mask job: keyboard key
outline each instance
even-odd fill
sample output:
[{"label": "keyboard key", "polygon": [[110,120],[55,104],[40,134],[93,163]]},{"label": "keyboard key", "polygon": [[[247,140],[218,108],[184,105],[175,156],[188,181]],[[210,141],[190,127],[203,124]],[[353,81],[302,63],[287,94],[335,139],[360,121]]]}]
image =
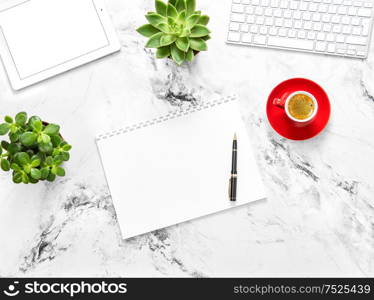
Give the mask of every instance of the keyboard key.
[{"label": "keyboard key", "polygon": [[330,42],[336,41],[335,40],[335,35],[331,33],[328,33],[326,36],[326,40]]},{"label": "keyboard key", "polygon": [[253,42],[256,44],[260,44],[265,45],[266,43],[266,36],[263,36],[257,35],[253,37]]},{"label": "keyboard key", "polygon": [[352,34],[355,35],[361,35],[361,27],[357,26],[356,26],[352,28]]},{"label": "keyboard key", "polygon": [[241,24],[240,28],[241,32],[248,32],[249,30],[249,25],[247,24]]},{"label": "keyboard key", "polygon": [[306,37],[306,32],[304,31],[298,31],[297,36],[297,37],[301,39],[305,39]]},{"label": "keyboard key", "polygon": [[253,15],[248,15],[247,18],[247,23],[251,24],[255,23],[255,16]]},{"label": "keyboard key", "polygon": [[308,39],[313,40],[316,38],[316,33],[314,31],[310,31],[309,33],[308,31],[307,37]]},{"label": "keyboard key", "polygon": [[364,8],[360,8],[359,10],[358,8],[358,16],[369,17],[371,16],[371,10],[369,9]]},{"label": "keyboard key", "polygon": [[325,33],[321,32],[318,32],[317,35],[317,40],[322,41],[326,40],[325,39]]},{"label": "keyboard key", "polygon": [[287,36],[287,30],[284,28],[280,28],[278,32],[279,36],[283,37]]},{"label": "keyboard key", "polygon": [[252,41],[252,35],[248,33],[244,34],[242,36],[242,42],[247,43],[251,43]]},{"label": "keyboard key", "polygon": [[313,50],[314,44],[314,42],[309,40],[303,40],[293,39],[278,37],[270,36],[272,37],[268,37],[268,45],[272,46],[283,47],[289,48],[290,47],[303,50]]},{"label": "keyboard key", "polygon": [[327,51],[331,53],[335,52],[335,48],[336,48],[335,44],[328,44],[327,49]]},{"label": "keyboard key", "polygon": [[232,13],[231,16],[231,21],[236,22],[245,22],[245,15],[243,14]]},{"label": "keyboard key", "polygon": [[244,13],[244,5],[239,4],[235,4],[233,5],[232,6],[232,12],[237,13]]},{"label": "keyboard key", "polygon": [[370,27],[370,23],[369,19],[366,19],[362,20],[362,35],[366,36],[369,35]]},{"label": "keyboard key", "polygon": [[350,55],[355,55],[356,53],[356,51],[354,50],[347,50],[347,54]]},{"label": "keyboard key", "polygon": [[277,35],[278,29],[275,27],[271,27],[269,30],[269,35]]},{"label": "keyboard key", "polygon": [[288,32],[288,37],[293,38],[297,37],[296,36],[296,31],[292,29],[291,28]]},{"label": "keyboard key", "polygon": [[344,43],[345,39],[345,36],[343,35],[337,35],[336,38],[336,42],[339,43]]},{"label": "keyboard key", "polygon": [[238,42],[240,41],[240,33],[238,32],[231,32],[230,30],[228,37],[228,39],[229,41]]},{"label": "keyboard key", "polygon": [[240,23],[232,22],[231,22],[229,26],[231,32],[232,31],[239,31],[240,25]]},{"label": "keyboard key", "polygon": [[357,55],[362,57],[366,57],[366,52],[362,51],[357,51]]},{"label": "keyboard key", "polygon": [[265,26],[261,26],[260,29],[260,34],[265,35],[267,34],[268,30],[269,29]]},{"label": "keyboard key", "polygon": [[314,48],[318,51],[325,51],[327,43],[325,42],[316,42],[316,47]]},{"label": "keyboard key", "polygon": [[367,43],[367,38],[363,37],[353,36],[347,36],[346,41],[346,43],[350,44],[361,45],[366,45]]},{"label": "keyboard key", "polygon": [[250,28],[250,32],[253,33],[257,33],[258,31],[258,26],[256,25],[252,25]]}]

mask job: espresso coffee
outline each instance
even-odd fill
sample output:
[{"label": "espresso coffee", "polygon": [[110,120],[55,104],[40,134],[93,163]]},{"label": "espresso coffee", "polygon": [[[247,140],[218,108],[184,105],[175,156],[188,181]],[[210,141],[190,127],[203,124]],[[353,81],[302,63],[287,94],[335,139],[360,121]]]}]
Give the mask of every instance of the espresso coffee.
[{"label": "espresso coffee", "polygon": [[303,94],[296,94],[288,101],[288,105],[287,108],[289,112],[290,115],[294,118],[300,120],[305,120],[312,116],[316,108],[315,109],[315,104],[312,98],[307,95]]}]

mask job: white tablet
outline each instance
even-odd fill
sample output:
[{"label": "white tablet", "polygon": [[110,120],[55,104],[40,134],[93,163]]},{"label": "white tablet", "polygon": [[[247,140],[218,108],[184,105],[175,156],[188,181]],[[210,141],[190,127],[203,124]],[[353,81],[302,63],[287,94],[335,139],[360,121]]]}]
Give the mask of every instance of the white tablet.
[{"label": "white tablet", "polygon": [[119,50],[120,46],[113,27],[107,14],[102,0],[26,0],[21,1],[10,1],[6,6],[0,8],[0,54],[12,86],[16,90],[20,89],[56,75]]}]

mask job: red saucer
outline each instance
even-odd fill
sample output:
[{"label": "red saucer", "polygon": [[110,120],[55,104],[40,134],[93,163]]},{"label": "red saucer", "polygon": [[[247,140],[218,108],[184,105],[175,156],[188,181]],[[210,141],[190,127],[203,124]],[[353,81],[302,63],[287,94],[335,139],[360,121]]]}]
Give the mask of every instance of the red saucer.
[{"label": "red saucer", "polygon": [[[271,125],[276,132],[287,139],[296,140],[306,140],[316,136],[325,128],[329,120],[331,109],[330,102],[326,93],[318,84],[310,80],[301,78],[295,78],[284,81],[274,88],[269,96],[267,103],[267,116]],[[304,127],[295,127],[294,123],[288,118],[284,110],[272,104],[274,98],[286,98],[295,91],[305,91],[314,95],[318,103],[319,110],[315,119],[309,124]]]}]

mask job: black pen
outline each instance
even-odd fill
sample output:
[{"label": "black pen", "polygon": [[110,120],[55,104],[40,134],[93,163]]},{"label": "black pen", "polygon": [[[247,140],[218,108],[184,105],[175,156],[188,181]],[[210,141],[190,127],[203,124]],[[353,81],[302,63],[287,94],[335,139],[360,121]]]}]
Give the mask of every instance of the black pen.
[{"label": "black pen", "polygon": [[232,148],[232,162],[231,175],[229,187],[229,195],[230,201],[236,201],[237,189],[237,138],[236,133],[234,136]]}]

